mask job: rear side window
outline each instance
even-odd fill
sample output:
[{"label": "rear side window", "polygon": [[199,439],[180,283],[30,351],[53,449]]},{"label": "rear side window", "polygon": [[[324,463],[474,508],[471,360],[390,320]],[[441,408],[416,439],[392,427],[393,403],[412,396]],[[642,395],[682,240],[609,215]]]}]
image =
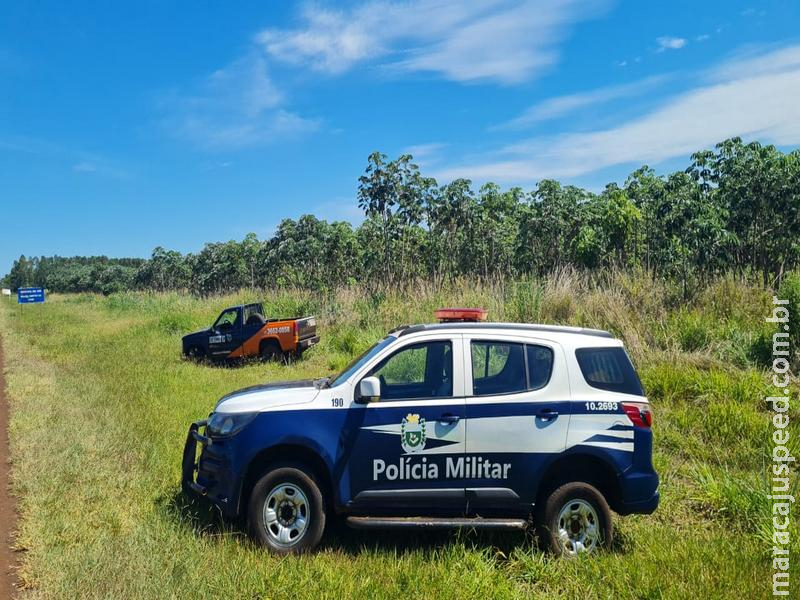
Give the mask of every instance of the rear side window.
[{"label": "rear side window", "polygon": [[526,345],[528,373],[528,389],[533,390],[544,388],[549,381],[551,375],[553,364],[553,351],[547,347],[535,345]]},{"label": "rear side window", "polygon": [[487,395],[520,392],[526,390],[526,376],[524,356],[524,348],[522,344],[498,342],[472,342],[471,347],[473,374],[473,395]]},{"label": "rear side window", "polygon": [[494,341],[473,341],[471,345],[472,373],[473,377],[473,396],[480,396],[515,393],[543,388],[550,380],[553,362],[552,349],[541,346]]},{"label": "rear side window", "polygon": [[606,348],[584,348],[576,350],[576,357],[583,375],[587,383],[593,387],[613,392],[643,396],[644,394],[640,381],[628,356],[622,347],[608,347]]}]

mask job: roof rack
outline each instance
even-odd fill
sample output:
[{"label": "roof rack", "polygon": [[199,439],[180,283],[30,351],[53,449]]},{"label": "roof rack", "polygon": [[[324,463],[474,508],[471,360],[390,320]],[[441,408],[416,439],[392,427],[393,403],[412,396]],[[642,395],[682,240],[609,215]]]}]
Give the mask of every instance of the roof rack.
[{"label": "roof rack", "polygon": [[520,329],[528,331],[536,331],[585,335],[607,338],[615,338],[612,334],[607,331],[597,329],[540,324],[506,323],[497,322],[489,323],[467,322],[457,322],[453,323],[423,324],[408,326],[395,330],[391,333],[399,331],[399,337],[422,331],[436,331],[462,328],[480,330],[509,329]]},{"label": "roof rack", "polygon": [[409,324],[404,324],[406,325],[401,325],[390,330],[387,334],[388,335],[394,334],[402,331],[412,326]]}]

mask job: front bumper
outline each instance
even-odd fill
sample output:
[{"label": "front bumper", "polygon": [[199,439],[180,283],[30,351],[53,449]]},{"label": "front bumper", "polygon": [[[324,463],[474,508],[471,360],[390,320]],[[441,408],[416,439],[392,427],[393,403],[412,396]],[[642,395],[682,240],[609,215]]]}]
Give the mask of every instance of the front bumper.
[{"label": "front bumper", "polygon": [[[229,450],[226,446],[225,440],[213,439],[200,433],[201,427],[204,431],[208,421],[202,420],[191,423],[187,436],[184,449],[182,465],[182,488],[187,493],[192,493],[206,498],[219,507],[224,516],[233,518],[237,516],[238,506],[236,496],[237,485],[230,466]],[[197,449],[198,443],[201,447],[199,459]]]},{"label": "front bumper", "polygon": [[207,496],[207,488],[197,483],[195,479],[195,475],[198,469],[197,452],[197,444],[200,443],[203,447],[213,443],[211,439],[199,433],[200,426],[204,428],[207,424],[207,420],[200,420],[191,424],[185,444],[182,465],[182,486],[185,492],[193,492],[202,496]]}]

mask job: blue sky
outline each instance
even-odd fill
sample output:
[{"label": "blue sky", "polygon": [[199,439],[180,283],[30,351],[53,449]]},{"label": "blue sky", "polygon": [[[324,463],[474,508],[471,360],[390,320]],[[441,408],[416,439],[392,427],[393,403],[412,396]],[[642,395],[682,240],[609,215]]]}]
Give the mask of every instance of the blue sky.
[{"label": "blue sky", "polygon": [[281,219],[311,212],[323,218],[359,221],[355,190],[369,152],[413,153],[425,172],[444,182],[456,177],[530,187],[546,176],[597,190],[645,162],[664,172],[687,165],[689,153],[735,134],[792,149],[800,142],[800,3],[789,1],[628,2],[607,0],[463,0],[449,3],[433,0],[333,2],[173,2],[143,0],[136,3],[8,2],[0,16],[0,273],[7,273],[13,259],[23,254],[146,256],[159,245],[187,252],[199,250],[204,242],[242,238],[249,230],[266,237]]}]

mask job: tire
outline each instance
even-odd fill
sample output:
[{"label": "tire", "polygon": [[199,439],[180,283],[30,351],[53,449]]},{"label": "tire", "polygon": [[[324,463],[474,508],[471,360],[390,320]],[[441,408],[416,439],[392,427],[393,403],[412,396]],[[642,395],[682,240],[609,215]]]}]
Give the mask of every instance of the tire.
[{"label": "tire", "polygon": [[279,344],[275,340],[270,340],[263,343],[260,348],[259,356],[262,361],[267,362],[275,361],[284,359],[284,354]]},{"label": "tire", "polygon": [[303,553],[315,549],[324,533],[326,518],[324,500],[319,487],[310,474],[299,466],[283,466],[270,470],[258,480],[250,496],[248,510],[248,525],[253,538],[273,553],[282,555]]},{"label": "tire", "polygon": [[544,549],[561,556],[573,556],[584,553],[592,553],[610,545],[613,537],[612,515],[604,496],[593,486],[587,483],[577,481],[564,484],[556,488],[545,498],[543,507],[536,511],[536,526],[538,538]]}]

